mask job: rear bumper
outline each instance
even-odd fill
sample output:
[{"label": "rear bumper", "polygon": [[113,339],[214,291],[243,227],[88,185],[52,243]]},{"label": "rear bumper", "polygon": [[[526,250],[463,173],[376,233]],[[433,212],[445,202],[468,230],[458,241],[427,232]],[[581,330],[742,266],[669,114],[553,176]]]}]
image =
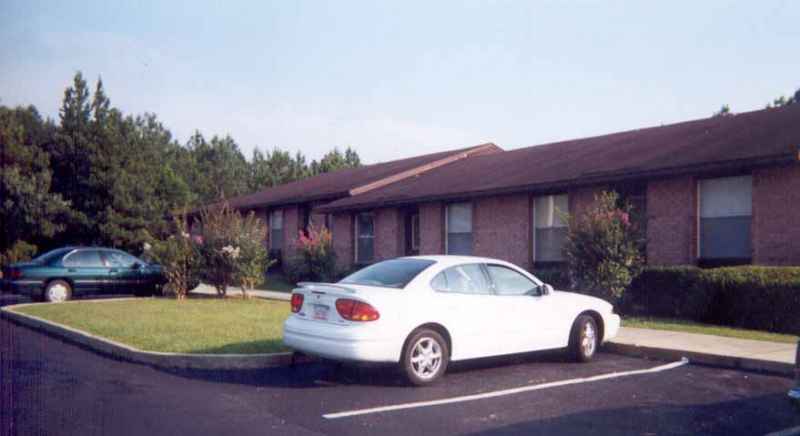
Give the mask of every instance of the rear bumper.
[{"label": "rear bumper", "polygon": [[43,288],[43,281],[39,280],[16,280],[0,279],[0,288],[5,293],[19,294],[33,297],[41,295]]},{"label": "rear bumper", "polygon": [[283,343],[290,348],[311,355],[341,361],[380,362],[399,362],[402,343],[397,340],[371,337],[362,326],[349,325],[345,326],[318,323],[301,319],[293,315],[284,322]]}]

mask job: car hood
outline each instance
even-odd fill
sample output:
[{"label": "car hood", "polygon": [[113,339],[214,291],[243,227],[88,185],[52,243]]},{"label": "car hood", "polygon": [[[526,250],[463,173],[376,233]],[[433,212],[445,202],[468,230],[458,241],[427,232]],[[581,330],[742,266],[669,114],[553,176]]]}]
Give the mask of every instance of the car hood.
[{"label": "car hood", "polygon": [[608,312],[613,309],[613,305],[602,299],[587,295],[572,292],[562,291],[553,291],[552,296],[555,298],[568,304],[582,305],[591,307],[601,312]]}]

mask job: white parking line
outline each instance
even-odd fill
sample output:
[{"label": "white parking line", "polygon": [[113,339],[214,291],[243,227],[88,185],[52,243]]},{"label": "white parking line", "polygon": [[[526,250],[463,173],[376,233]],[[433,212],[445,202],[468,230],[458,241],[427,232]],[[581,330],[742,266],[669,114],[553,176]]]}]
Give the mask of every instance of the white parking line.
[{"label": "white parking line", "polygon": [[689,360],[684,357],[679,361],[647,369],[618,372],[582,378],[571,379],[559,381],[483,393],[436,400],[415,402],[364,409],[332,413],[321,415],[326,419],[335,419],[370,414],[387,412],[406,409],[435,406],[504,396],[545,389],[576,384],[592,382],[635,375],[655,373],[677,368],[688,364]]},{"label": "white parking line", "polygon": [[797,427],[786,429],[779,431],[767,434],[766,436],[793,436],[800,435],[800,426],[798,427]]}]

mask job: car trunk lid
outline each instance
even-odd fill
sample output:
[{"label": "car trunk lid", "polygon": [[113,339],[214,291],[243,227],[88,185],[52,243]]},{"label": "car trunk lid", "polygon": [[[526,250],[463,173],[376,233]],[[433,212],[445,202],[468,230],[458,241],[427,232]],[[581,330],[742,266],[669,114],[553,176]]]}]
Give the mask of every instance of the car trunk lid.
[{"label": "car trunk lid", "polygon": [[341,299],[350,299],[366,303],[371,305],[380,311],[380,299],[387,293],[402,291],[398,289],[390,289],[359,285],[345,285],[330,283],[301,282],[293,292],[303,294],[303,303],[298,315],[310,321],[338,324],[348,324],[352,322],[341,317],[336,308],[336,300]]}]

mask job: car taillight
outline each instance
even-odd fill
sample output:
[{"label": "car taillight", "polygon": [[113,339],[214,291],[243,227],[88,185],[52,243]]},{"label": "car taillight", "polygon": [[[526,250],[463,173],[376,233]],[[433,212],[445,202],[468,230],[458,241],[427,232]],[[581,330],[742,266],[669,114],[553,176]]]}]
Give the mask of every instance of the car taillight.
[{"label": "car taillight", "polygon": [[23,275],[21,270],[17,269],[10,269],[9,272],[9,278],[13,280],[20,279]]},{"label": "car taillight", "polygon": [[296,313],[300,311],[303,303],[304,298],[303,294],[295,293],[291,295],[291,309],[293,313]]},{"label": "car taillight", "polygon": [[375,308],[368,304],[360,301],[349,299],[338,299],[335,304],[337,311],[342,318],[352,321],[373,321],[379,319],[379,313]]}]

